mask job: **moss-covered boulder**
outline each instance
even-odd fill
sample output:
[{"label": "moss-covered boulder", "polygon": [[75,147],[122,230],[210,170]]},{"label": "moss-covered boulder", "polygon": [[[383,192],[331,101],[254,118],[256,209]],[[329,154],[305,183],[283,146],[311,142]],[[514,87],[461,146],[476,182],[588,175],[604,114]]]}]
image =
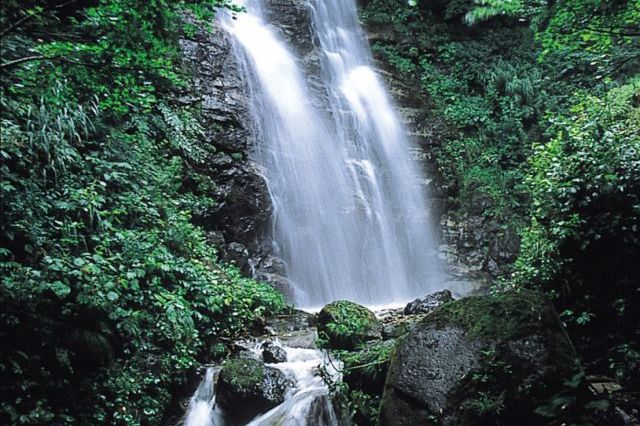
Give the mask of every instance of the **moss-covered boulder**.
[{"label": "moss-covered boulder", "polygon": [[257,360],[249,358],[235,358],[227,361],[220,372],[216,389],[216,401],[228,416],[233,424],[245,424],[257,415],[266,411],[284,402],[286,391],[293,385],[280,370],[266,366]]},{"label": "moss-covered boulder", "polygon": [[343,300],[339,300],[331,303],[323,307],[318,316],[318,331],[321,339],[325,340],[327,347],[335,349],[344,349],[351,350],[368,341],[381,338],[382,325],[371,311],[365,307],[349,301]]},{"label": "moss-covered boulder", "polygon": [[576,358],[574,350],[551,304],[541,294],[528,291],[513,292],[469,298],[447,303],[423,319],[397,346],[392,356],[384,392],[380,417],[380,425],[405,426],[423,424],[460,426],[486,424],[543,425],[549,420],[536,415],[534,410],[548,402],[576,372]]}]

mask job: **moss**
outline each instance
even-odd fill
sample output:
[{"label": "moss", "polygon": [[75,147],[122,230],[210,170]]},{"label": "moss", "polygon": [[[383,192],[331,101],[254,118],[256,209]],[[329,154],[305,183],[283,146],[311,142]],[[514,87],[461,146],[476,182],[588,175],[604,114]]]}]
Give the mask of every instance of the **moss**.
[{"label": "moss", "polygon": [[541,319],[545,311],[548,312],[549,307],[545,296],[537,292],[526,290],[520,290],[483,296],[471,297],[454,301],[447,303],[427,318],[426,321],[433,322],[440,327],[453,324],[461,327],[474,337],[481,338],[489,338],[503,340],[510,340],[527,334],[533,328],[539,327]]},{"label": "moss", "polygon": [[294,384],[279,370],[271,367],[265,366],[258,360],[246,358],[235,358],[227,361],[221,371],[216,387],[216,402],[225,411],[229,424],[246,424],[259,413],[263,413],[284,402],[286,392]]},{"label": "moss", "polygon": [[318,328],[319,333],[324,344],[328,347],[336,349],[353,349],[369,340],[372,340],[381,337],[381,325],[373,313],[363,306],[344,300],[340,300],[327,305],[321,310],[318,317],[319,321]]},{"label": "moss", "polygon": [[244,392],[260,386],[264,379],[265,375],[265,367],[259,362],[255,360],[246,358],[234,358],[236,359],[231,359],[226,362],[222,371],[225,377],[228,377],[228,381],[237,391]]}]

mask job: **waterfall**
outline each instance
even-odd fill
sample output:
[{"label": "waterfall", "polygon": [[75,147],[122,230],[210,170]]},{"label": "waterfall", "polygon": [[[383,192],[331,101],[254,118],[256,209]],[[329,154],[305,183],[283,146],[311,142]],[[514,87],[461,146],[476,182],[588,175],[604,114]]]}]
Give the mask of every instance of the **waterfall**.
[{"label": "waterfall", "polygon": [[[383,84],[373,68],[371,54],[358,18],[354,0],[308,0],[316,47],[321,54],[319,70],[305,70],[289,45],[267,20],[261,0],[250,0],[246,5],[247,12],[225,19],[225,25],[234,42],[237,56],[243,66],[254,123],[254,146],[251,159],[260,167],[267,183],[273,206],[272,231],[273,251],[287,264],[287,276],[294,286],[289,297],[297,306],[316,307],[337,299],[347,299],[367,305],[400,303],[438,289],[441,285],[425,190],[419,168],[410,154],[412,143],[408,139]],[[306,83],[312,79],[319,82],[325,93],[318,97]]]}]

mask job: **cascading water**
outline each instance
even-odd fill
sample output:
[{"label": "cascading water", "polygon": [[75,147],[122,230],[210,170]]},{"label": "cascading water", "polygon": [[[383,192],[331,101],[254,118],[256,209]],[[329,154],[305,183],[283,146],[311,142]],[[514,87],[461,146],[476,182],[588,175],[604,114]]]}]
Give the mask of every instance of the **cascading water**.
[{"label": "cascading water", "polygon": [[[324,365],[328,373],[336,379],[340,376],[333,365],[341,365],[336,361],[328,362],[328,356],[322,351],[316,349],[285,347],[287,362],[266,365],[281,370],[294,384],[288,393],[284,402],[267,412],[258,416],[250,422],[247,426],[334,426],[339,423],[331,401],[327,387],[322,378],[316,374],[316,369]],[[226,419],[226,413],[215,404],[215,389],[214,385],[218,370],[212,368],[208,368],[205,376],[191,400],[183,425],[188,426],[226,426],[230,424]],[[261,355],[262,342],[257,342],[249,352],[254,358],[261,360]]]},{"label": "cascading water", "polygon": [[192,397],[189,404],[189,408],[184,422],[184,426],[220,426],[222,423],[219,413],[214,413],[215,398],[214,385],[218,374],[221,368],[209,367],[206,371],[205,376]]},{"label": "cascading water", "polygon": [[348,299],[367,305],[399,303],[437,289],[440,283],[424,188],[420,186],[420,173],[410,154],[411,146],[379,78],[372,68],[369,49],[358,21],[354,0],[310,0],[313,29],[322,55],[319,79],[327,92],[322,107],[312,105],[310,91],[305,82],[303,70],[292,53],[264,19],[260,0],[251,0],[246,4],[247,12],[226,21],[226,26],[236,44],[238,58],[243,63],[255,124],[255,143],[253,159],[261,168],[268,185],[274,208],[272,237],[274,250],[287,264],[287,274],[294,286],[289,297],[298,306],[313,307],[338,299]]}]

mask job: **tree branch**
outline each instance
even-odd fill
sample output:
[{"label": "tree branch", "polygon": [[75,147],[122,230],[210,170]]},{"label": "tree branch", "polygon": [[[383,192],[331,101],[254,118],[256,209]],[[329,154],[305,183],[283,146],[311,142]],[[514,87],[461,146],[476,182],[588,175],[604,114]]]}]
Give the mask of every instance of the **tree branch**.
[{"label": "tree branch", "polygon": [[33,56],[29,56],[9,61],[0,64],[0,68],[4,69],[5,68],[17,65],[24,62],[47,59],[47,57],[43,55],[31,55]]},{"label": "tree branch", "polygon": [[92,68],[99,68],[101,69],[105,67],[114,69],[134,71],[141,71],[166,69],[164,66],[148,67],[123,66],[104,63],[102,64],[86,62],[81,61],[60,56],[56,56],[52,57],[43,55],[32,55],[8,61],[0,64],[0,69],[8,68],[25,62],[46,60],[63,62],[75,65],[85,66]]},{"label": "tree branch", "polygon": [[635,37],[640,36],[640,32],[617,32],[612,30],[589,27],[583,27],[584,30],[599,33],[607,34],[615,36],[628,37]]},{"label": "tree branch", "polygon": [[[35,13],[30,13],[26,15],[19,19],[14,23],[0,33],[0,37],[3,37],[30,19],[36,16],[41,15],[45,12],[44,8],[42,11]],[[74,3],[80,0],[70,0],[54,7],[54,9],[61,9]]]}]

